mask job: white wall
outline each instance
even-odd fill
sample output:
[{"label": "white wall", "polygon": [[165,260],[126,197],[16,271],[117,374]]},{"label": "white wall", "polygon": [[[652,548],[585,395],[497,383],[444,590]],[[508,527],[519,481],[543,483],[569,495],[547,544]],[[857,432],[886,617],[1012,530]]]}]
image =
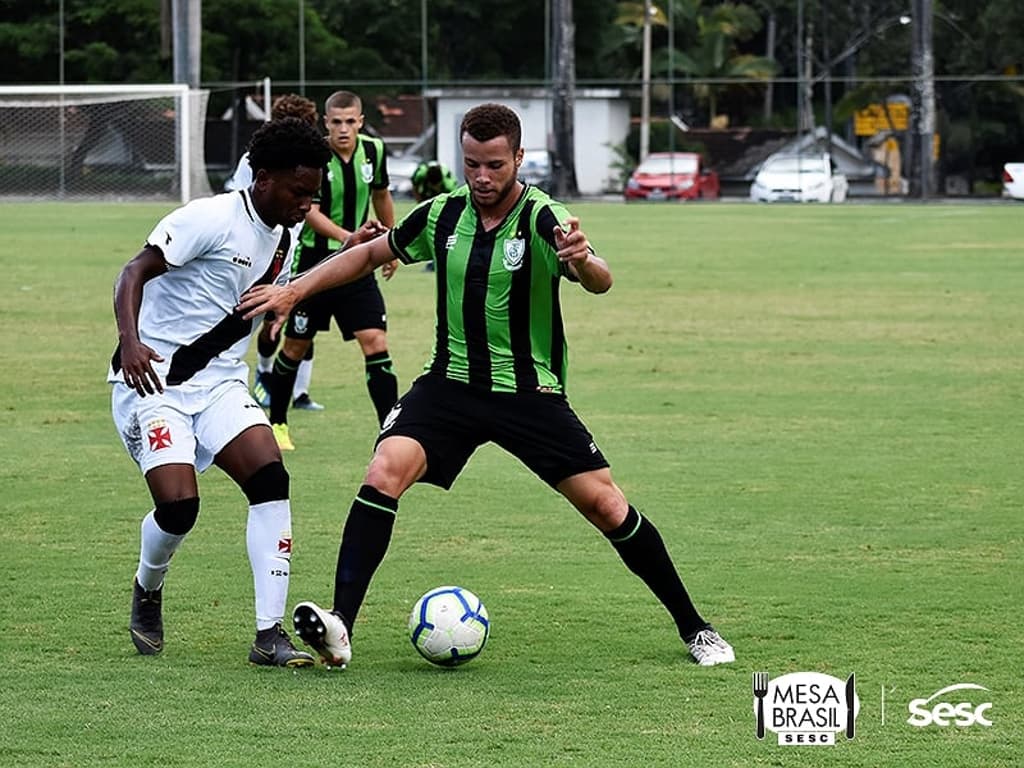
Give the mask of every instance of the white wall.
[{"label": "white wall", "polygon": [[[582,91],[576,97],[574,115],[575,139],[575,161],[578,189],[582,195],[596,195],[610,190],[617,192],[617,171],[612,167],[617,158],[608,145],[624,143],[629,130],[629,102],[614,91]],[[440,91],[432,94],[437,99],[437,159],[449,166],[462,180],[462,161],[458,130],[463,116],[468,109],[481,103],[490,102],[501,103],[515,110],[522,121],[524,149],[553,148],[551,96],[542,91],[489,93],[485,91],[469,94],[448,94]]]}]

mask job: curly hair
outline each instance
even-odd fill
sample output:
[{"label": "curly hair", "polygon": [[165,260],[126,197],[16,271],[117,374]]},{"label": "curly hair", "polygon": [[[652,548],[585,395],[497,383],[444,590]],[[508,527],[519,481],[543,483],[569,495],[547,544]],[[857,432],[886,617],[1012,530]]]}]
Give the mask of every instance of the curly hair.
[{"label": "curly hair", "polygon": [[481,142],[485,142],[500,136],[505,136],[513,152],[518,152],[521,142],[521,125],[518,115],[510,108],[504,105],[495,103],[485,103],[474,107],[465,113],[460,128],[460,137],[467,133],[474,139]]},{"label": "curly hair", "polygon": [[279,96],[272,102],[271,119],[276,120],[288,117],[296,117],[315,125],[317,121],[318,116],[315,102],[298,94],[288,93]]},{"label": "curly hair", "polygon": [[299,166],[322,169],[327,163],[331,155],[331,151],[325,139],[315,127],[304,120],[292,116],[264,123],[255,131],[250,140],[247,149],[250,164],[254,173],[262,168],[270,171],[294,169]]}]

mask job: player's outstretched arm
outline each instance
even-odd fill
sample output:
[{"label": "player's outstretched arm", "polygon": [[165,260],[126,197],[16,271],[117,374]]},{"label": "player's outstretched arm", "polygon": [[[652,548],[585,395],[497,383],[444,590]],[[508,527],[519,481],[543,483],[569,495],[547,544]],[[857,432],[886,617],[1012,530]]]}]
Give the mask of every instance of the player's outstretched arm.
[{"label": "player's outstretched arm", "polygon": [[[313,295],[328,289],[351,282],[370,273],[377,267],[395,258],[388,243],[388,237],[375,236],[374,238],[349,248],[347,242],[345,247],[283,286],[267,284],[253,286],[242,295],[238,308],[247,320],[270,311],[276,315],[271,330],[271,338],[276,338],[279,330],[296,304]],[[369,222],[364,227],[380,227],[378,222]]]}]

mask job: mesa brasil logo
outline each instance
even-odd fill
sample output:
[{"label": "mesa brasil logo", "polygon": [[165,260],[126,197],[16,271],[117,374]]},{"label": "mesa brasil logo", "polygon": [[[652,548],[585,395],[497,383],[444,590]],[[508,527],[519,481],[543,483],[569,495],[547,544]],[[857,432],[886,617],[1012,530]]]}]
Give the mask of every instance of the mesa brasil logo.
[{"label": "mesa brasil logo", "polygon": [[770,679],[767,672],[754,672],[753,679],[755,734],[760,741],[764,739],[766,730],[777,734],[779,745],[835,745],[837,732],[844,731],[847,741],[855,738],[855,722],[860,710],[860,700],[856,693],[855,675],[851,673],[846,680],[815,672],[797,672]]}]

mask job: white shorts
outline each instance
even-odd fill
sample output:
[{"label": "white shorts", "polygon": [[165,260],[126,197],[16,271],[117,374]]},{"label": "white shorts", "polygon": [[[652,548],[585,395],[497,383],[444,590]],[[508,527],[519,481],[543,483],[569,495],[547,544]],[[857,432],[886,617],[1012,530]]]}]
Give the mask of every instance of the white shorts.
[{"label": "white shorts", "polygon": [[113,420],[127,451],[144,475],[155,467],[168,464],[191,464],[200,472],[206,470],[220,451],[244,430],[256,425],[270,425],[263,410],[252,398],[245,383],[232,379],[203,390],[169,387],[162,393],[140,397],[135,389],[121,383],[114,383],[112,389],[112,408]]}]

